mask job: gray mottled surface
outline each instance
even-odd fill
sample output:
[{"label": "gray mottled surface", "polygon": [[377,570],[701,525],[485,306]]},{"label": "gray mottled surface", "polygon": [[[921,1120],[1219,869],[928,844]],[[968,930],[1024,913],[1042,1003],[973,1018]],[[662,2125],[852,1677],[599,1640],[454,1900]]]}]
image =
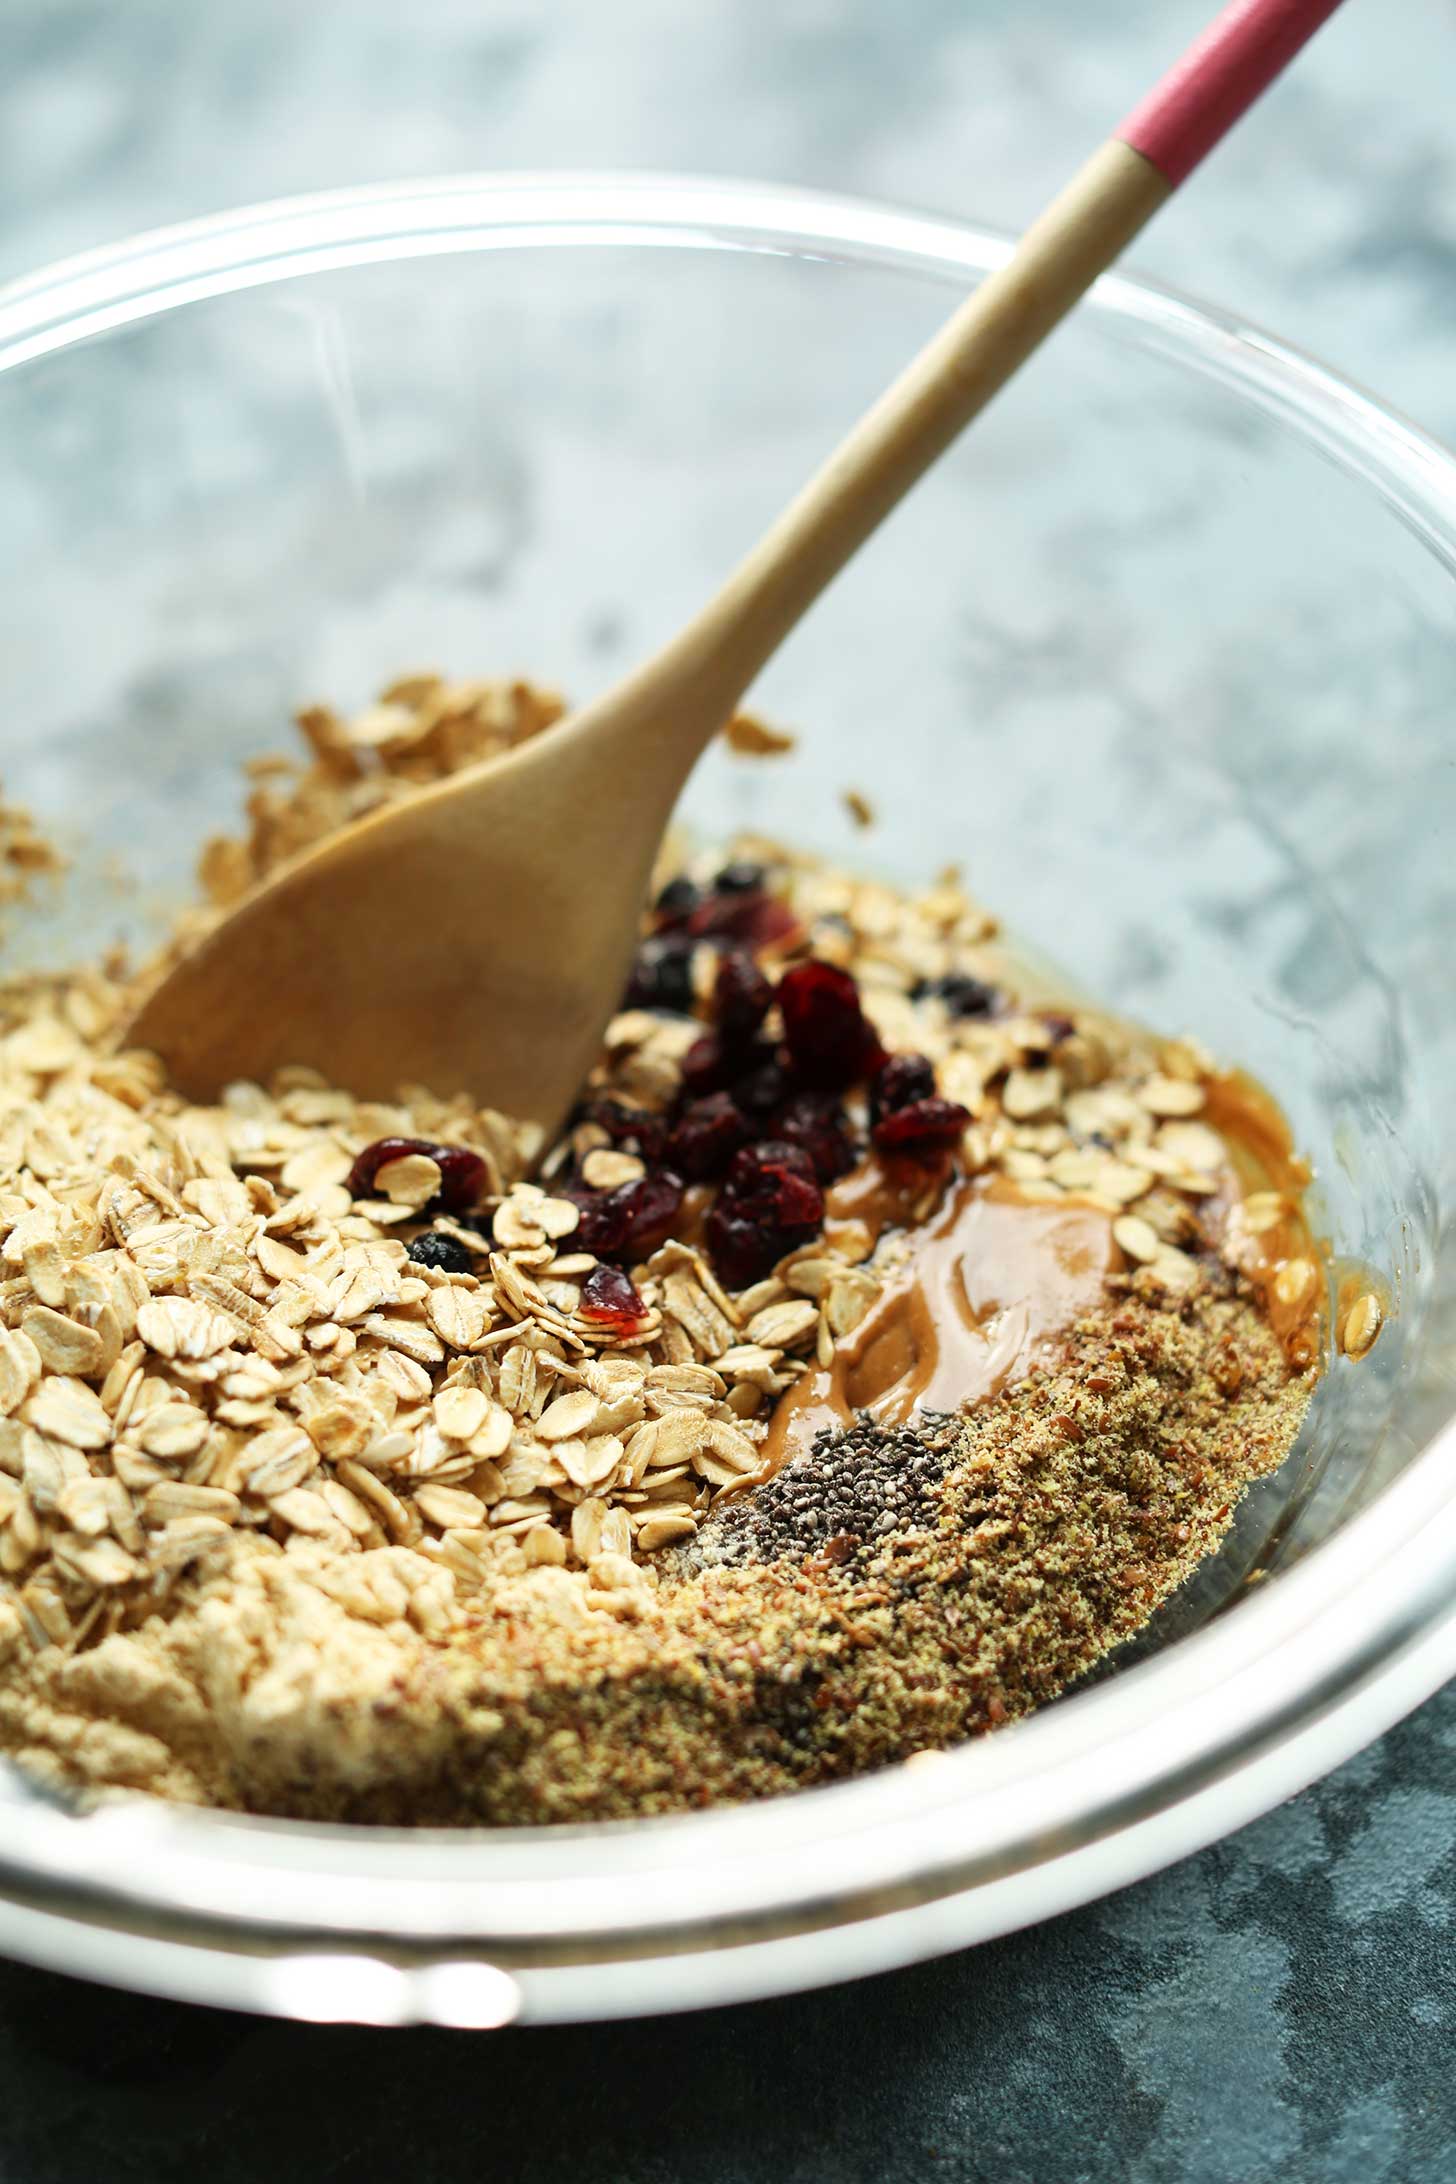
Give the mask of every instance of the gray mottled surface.
[{"label": "gray mottled surface", "polygon": [[[1235,2184],[1262,2176],[1357,2181],[1456,2176],[1456,2106],[1447,2066],[1456,1990],[1448,1932],[1456,1905],[1456,1703],[1447,1694],[1339,1774],[1225,1845],[1107,1903],[967,1956],[826,1995],[674,2022],[497,2038],[297,2031],[119,1998],[0,1968],[0,2177],[30,2180],[419,2176],[603,2177],[619,2180],[935,2177],[1033,2184]],[[901,0],[434,0],[403,10],[388,0],[127,0],[5,0],[0,10],[0,275],[156,223],[279,192],[467,167],[575,165],[690,167],[855,189],[1016,224],[1204,15],[1204,0]],[[1353,0],[1297,71],[1139,248],[1135,263],[1264,321],[1373,386],[1439,434],[1456,438],[1456,148],[1450,135],[1456,11],[1448,0]]]},{"label": "gray mottled surface", "polygon": [[684,2018],[492,2036],[289,2028],[117,1996],[40,1975],[0,1970],[0,2173],[35,2184],[157,2184],[410,2179],[437,2184],[478,2175],[553,2184],[670,2184],[699,2177],[720,2184],[864,2184],[942,2178],[961,2184],[1311,2184],[1390,2184],[1453,2174],[1449,2057],[1456,1984],[1451,1954],[1453,1805],[1452,1710],[1435,1704],[1310,1794],[1156,1881],[1022,1935],[910,1971],[816,1995]]}]

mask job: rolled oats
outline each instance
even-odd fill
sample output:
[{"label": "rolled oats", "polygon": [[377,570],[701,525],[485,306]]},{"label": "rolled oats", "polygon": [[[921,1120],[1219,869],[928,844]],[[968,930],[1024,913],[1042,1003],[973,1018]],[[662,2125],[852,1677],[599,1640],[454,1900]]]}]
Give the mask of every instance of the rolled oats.
[{"label": "rolled oats", "polygon": [[[98,1331],[44,1305],[38,1305],[24,1314],[20,1331],[34,1347],[42,1366],[54,1373],[87,1378],[95,1374],[102,1363],[105,1345]],[[0,1407],[4,1407],[4,1389],[0,1386]]]},{"label": "rolled oats", "polygon": [[1150,1114],[1160,1117],[1189,1117],[1201,1111],[1205,1097],[1202,1086],[1195,1081],[1156,1073],[1138,1087],[1136,1096]]},{"label": "rolled oats", "polygon": [[1163,1246],[1159,1233],[1147,1220],[1135,1215],[1122,1215],[1112,1223],[1112,1232],[1114,1240],[1128,1257],[1138,1264],[1150,1263],[1158,1259]]},{"label": "rolled oats", "polygon": [[1347,1357],[1358,1360],[1368,1353],[1380,1332],[1384,1316],[1383,1308],[1379,1298],[1372,1291],[1359,1296],[1342,1319],[1340,1332],[1341,1346]]}]

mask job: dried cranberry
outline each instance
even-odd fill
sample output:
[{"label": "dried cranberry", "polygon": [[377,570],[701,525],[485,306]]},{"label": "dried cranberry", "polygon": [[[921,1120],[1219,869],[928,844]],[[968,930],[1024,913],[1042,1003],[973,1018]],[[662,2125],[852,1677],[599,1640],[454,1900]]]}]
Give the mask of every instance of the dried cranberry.
[{"label": "dried cranberry", "polygon": [[680,1210],[685,1189],[680,1176],[665,1168],[606,1192],[592,1193],[575,1186],[565,1192],[580,1209],[580,1221],[572,1239],[578,1247],[604,1259],[638,1260],[647,1256],[665,1241]]},{"label": "dried cranberry", "polygon": [[915,1100],[882,1118],[873,1130],[874,1143],[882,1151],[915,1159],[931,1156],[957,1144],[971,1119],[968,1110],[958,1103],[939,1097],[927,1097]]},{"label": "dried cranberry", "polygon": [[789,1100],[772,1116],[772,1136],[800,1147],[808,1154],[821,1187],[843,1176],[855,1165],[857,1153],[849,1122],[841,1105],[830,1095],[803,1093]]},{"label": "dried cranberry", "polygon": [[474,1263],[473,1255],[459,1238],[447,1231],[431,1230],[416,1236],[406,1247],[406,1256],[416,1264],[446,1272],[470,1272]]},{"label": "dried cranberry", "polygon": [[862,1009],[854,978],[840,968],[816,959],[792,967],[778,984],[777,996],[784,1023],[786,1044],[795,1069],[808,1085],[838,1090],[860,1077],[877,1073],[885,1058],[877,1036]]},{"label": "dried cranberry", "polygon": [[692,978],[692,942],[684,935],[670,933],[645,940],[639,947],[623,1000],[623,1006],[668,1011],[681,1014],[691,1013],[694,998]]},{"label": "dried cranberry", "polygon": [[666,1137],[666,1125],[663,1118],[647,1110],[633,1107],[613,1098],[601,1098],[584,1102],[573,1117],[573,1125],[590,1122],[603,1131],[614,1148],[635,1151],[648,1163],[661,1159]]},{"label": "dried cranberry", "polygon": [[783,942],[800,931],[800,920],[781,898],[765,893],[710,894],[690,916],[687,930],[695,937],[735,941],[758,951]]},{"label": "dried cranberry", "polygon": [[1059,1046],[1075,1034],[1076,1026],[1073,1018],[1061,1012],[1043,1012],[1042,1020],[1051,1038],[1053,1046]]},{"label": "dried cranberry", "polygon": [[936,1094],[936,1080],[933,1066],[926,1057],[914,1053],[902,1052],[891,1056],[875,1079],[870,1092],[870,1117],[872,1125],[877,1124],[882,1116]]},{"label": "dried cranberry", "polygon": [[773,986],[751,956],[740,949],[724,954],[719,965],[714,992],[714,1013],[719,1033],[725,1042],[738,1047],[752,1039],[766,1016],[773,1000]]},{"label": "dried cranberry", "polygon": [[572,1236],[573,1245],[604,1260],[620,1255],[625,1246],[629,1226],[627,1208],[621,1203],[622,1191],[595,1192],[580,1184],[560,1186],[560,1193],[579,1207],[579,1223]]},{"label": "dried cranberry", "polygon": [[644,1258],[666,1241],[682,1205],[685,1188],[681,1177],[669,1169],[663,1168],[621,1188],[628,1202],[627,1253],[634,1259]]},{"label": "dried cranberry", "polygon": [[757,950],[784,945],[802,934],[802,923],[786,902],[769,894],[751,900],[751,911],[737,928],[737,935]]},{"label": "dried cranberry", "polygon": [[759,1040],[735,1051],[716,1030],[707,1032],[690,1047],[680,1066],[684,1093],[693,1098],[724,1089],[730,1090],[736,1104],[749,1116],[766,1116],[792,1089],[791,1079],[770,1045]]},{"label": "dried cranberry", "polygon": [[811,1240],[823,1225],[823,1200],[809,1156],[799,1147],[779,1140],[743,1149],[735,1158],[706,1224],[708,1247],[721,1277],[733,1288],[742,1288],[765,1276],[784,1254]]},{"label": "dried cranberry", "polygon": [[722,1039],[716,1031],[709,1031],[700,1036],[687,1051],[680,1065],[683,1092],[691,1098],[697,1098],[723,1089],[731,1077],[734,1065],[726,1053]]},{"label": "dried cranberry", "polygon": [[[802,1184],[809,1189],[813,1198],[818,1199],[812,1162],[803,1148],[782,1140],[770,1139],[746,1148],[735,1157],[725,1182],[725,1191],[732,1197],[749,1198],[767,1189],[777,1191],[789,1184]],[[804,1201],[800,1198],[791,1201],[802,1208]]]},{"label": "dried cranberry", "polygon": [[725,1180],[719,1202],[729,1204],[736,1212],[770,1222],[784,1231],[803,1229],[810,1235],[823,1223],[823,1200],[811,1159],[804,1148],[779,1139],[744,1148],[736,1155]]},{"label": "dried cranberry", "polygon": [[[733,1078],[730,1087],[735,1104],[753,1121],[762,1122],[794,1092],[794,1079],[768,1045],[760,1045],[751,1050],[753,1066]],[[739,1056],[735,1060],[740,1068],[747,1057]]]},{"label": "dried cranberry", "polygon": [[684,921],[698,905],[701,899],[701,890],[687,875],[679,875],[668,881],[658,894],[654,906],[655,913],[663,925],[675,925]]},{"label": "dried cranberry", "polygon": [[922,981],[914,990],[913,998],[917,1000],[931,994],[943,1000],[949,1016],[957,1019],[989,1016],[995,1009],[1000,998],[994,986],[963,973],[950,973],[932,981]]},{"label": "dried cranberry", "polygon": [[630,1335],[647,1317],[646,1307],[627,1275],[617,1267],[603,1264],[593,1269],[582,1286],[579,1309],[581,1316],[608,1332],[619,1335]]},{"label": "dried cranberry", "polygon": [[743,860],[734,860],[720,870],[714,882],[714,889],[721,894],[739,894],[763,891],[766,876],[764,867],[760,864]]},{"label": "dried cranberry", "polygon": [[689,1103],[675,1122],[668,1142],[667,1155],[673,1169],[690,1180],[709,1180],[721,1175],[746,1140],[749,1130],[742,1114],[726,1092],[718,1092]]},{"label": "dried cranberry", "polygon": [[782,1253],[775,1233],[766,1229],[755,1219],[739,1213],[719,1201],[710,1212],[706,1226],[707,1242],[714,1267],[719,1277],[730,1289],[741,1290],[766,1277]]},{"label": "dried cranberry", "polygon": [[470,1208],[479,1198],[487,1182],[485,1165],[480,1155],[462,1146],[433,1145],[429,1154],[441,1169],[441,1187],[428,1210],[454,1212]]},{"label": "dried cranberry", "polygon": [[356,1157],[346,1181],[351,1197],[368,1197],[382,1168],[409,1155],[422,1155],[435,1161],[441,1172],[441,1187],[426,1210],[458,1212],[474,1204],[485,1184],[485,1167],[480,1155],[462,1146],[441,1144],[417,1138],[385,1137],[371,1142]]}]

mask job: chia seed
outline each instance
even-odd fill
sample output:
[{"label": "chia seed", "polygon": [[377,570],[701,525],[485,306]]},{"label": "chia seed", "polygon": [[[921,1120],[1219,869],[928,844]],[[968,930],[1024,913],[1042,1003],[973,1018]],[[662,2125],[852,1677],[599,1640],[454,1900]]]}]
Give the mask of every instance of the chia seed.
[{"label": "chia seed", "polygon": [[937,1415],[920,1426],[886,1430],[863,1413],[849,1429],[828,1429],[750,1497],[728,1502],[707,1521],[681,1558],[685,1568],[761,1565],[819,1557],[838,1564],[890,1535],[933,1529],[939,1516],[939,1489],[959,1435],[960,1419]]}]

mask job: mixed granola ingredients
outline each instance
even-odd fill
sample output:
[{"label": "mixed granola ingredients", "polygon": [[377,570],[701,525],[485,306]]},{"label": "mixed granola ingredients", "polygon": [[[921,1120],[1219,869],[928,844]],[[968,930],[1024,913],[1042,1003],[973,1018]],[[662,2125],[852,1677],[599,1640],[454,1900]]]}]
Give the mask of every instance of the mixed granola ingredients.
[{"label": "mixed granola ingredients", "polygon": [[[121,965],[11,983],[0,1007],[0,1750],[64,1790],[137,1789],[244,1810],[386,1822],[526,1822],[661,1811],[821,1782],[975,1734],[1052,1696],[1141,1624],[1220,1539],[1245,1488],[1288,1455],[1318,1370],[1325,1280],[1300,1214],[1301,1170],[1267,1101],[1188,1039],[1162,1040],[1025,989],[991,919],[949,873],[908,894],[758,840],[710,856],[667,851],[622,1007],[560,1138],[419,1086],[368,1104],[300,1069],[192,1107],[114,1036],[144,977]],[[306,761],[259,763],[244,838],[211,843],[178,947],[277,862],[376,807],[550,726],[561,708],[540,691],[414,676],[355,719],[305,712]],[[779,749],[772,730],[736,723],[739,749]]]}]

